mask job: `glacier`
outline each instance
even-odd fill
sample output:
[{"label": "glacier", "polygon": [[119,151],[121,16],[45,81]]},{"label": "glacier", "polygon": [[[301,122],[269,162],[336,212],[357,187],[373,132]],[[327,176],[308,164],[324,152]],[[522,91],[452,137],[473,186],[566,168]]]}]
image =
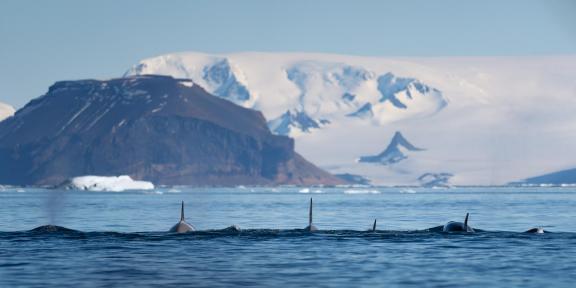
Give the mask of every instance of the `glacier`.
[{"label": "glacier", "polygon": [[[275,53],[253,52],[218,54],[183,52],[162,55],[141,60],[126,71],[124,75],[158,74],[190,79],[210,92],[245,107],[262,111],[273,133],[296,137],[296,150],[312,162],[334,174],[351,174],[365,177],[376,185],[422,185],[427,178],[449,179],[451,185],[501,185],[535,176],[576,167],[576,160],[569,157],[576,142],[576,83],[572,78],[576,73],[576,55],[507,57],[373,57],[312,53]],[[357,162],[358,157],[379,152],[396,131],[400,131],[419,147],[426,147],[425,151],[415,152],[393,165],[378,165]]]}]

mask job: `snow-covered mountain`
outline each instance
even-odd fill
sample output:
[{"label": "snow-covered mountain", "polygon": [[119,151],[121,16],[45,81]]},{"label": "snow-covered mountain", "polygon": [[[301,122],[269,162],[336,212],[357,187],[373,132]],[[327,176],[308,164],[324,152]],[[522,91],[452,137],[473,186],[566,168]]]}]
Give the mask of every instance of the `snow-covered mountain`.
[{"label": "snow-covered mountain", "polygon": [[[183,78],[189,78],[213,94],[232,101],[242,106],[262,111],[267,119],[272,130],[279,134],[296,137],[344,117],[356,118],[378,125],[386,125],[397,120],[411,117],[433,115],[445,107],[448,101],[438,89],[429,86],[414,78],[398,76],[385,69],[367,69],[361,66],[335,61],[328,61],[310,57],[285,61],[274,57],[267,59],[275,55],[244,55],[240,58],[233,56],[220,56],[191,53],[162,56],[142,61],[129,70],[125,75],[163,74]],[[255,59],[249,63],[243,62],[245,56],[257,58],[263,56],[261,60]]]},{"label": "snow-covered mountain", "polygon": [[[419,177],[425,174],[438,175],[449,172],[451,184],[503,184],[576,166],[576,160],[568,157],[576,143],[576,83],[576,56],[538,57],[379,58],[324,54],[284,53],[244,53],[217,55],[190,52],[169,54],[142,60],[127,71],[125,75],[146,74],[162,74],[182,78],[189,78],[212,93],[246,107],[262,111],[273,133],[289,135],[296,138],[296,149],[308,159],[335,174],[355,174],[369,178],[373,184],[420,185]],[[396,131],[403,131],[415,145],[427,149],[391,165],[378,165],[355,162],[359,156],[372,155],[383,149],[383,140],[392,137]]]},{"label": "snow-covered mountain", "polygon": [[11,106],[7,104],[0,102],[0,121],[1,121],[11,116],[15,113],[15,109]]}]

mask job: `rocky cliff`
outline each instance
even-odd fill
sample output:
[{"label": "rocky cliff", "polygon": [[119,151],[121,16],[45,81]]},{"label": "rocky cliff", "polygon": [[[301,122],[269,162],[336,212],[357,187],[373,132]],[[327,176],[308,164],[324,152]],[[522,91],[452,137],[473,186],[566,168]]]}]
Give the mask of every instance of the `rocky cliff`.
[{"label": "rocky cliff", "polygon": [[294,151],[294,140],[288,137],[273,135],[269,130],[262,114],[211,95],[191,81],[164,76],[145,75],[104,81],[90,80],[56,82],[46,94],[30,102],[12,117],[0,123],[0,183],[22,185],[48,185],[57,184],[71,177],[86,175],[131,175],[134,179],[147,180],[162,185],[265,185],[288,184],[304,185],[319,184],[338,184],[343,182],[308,162]]}]

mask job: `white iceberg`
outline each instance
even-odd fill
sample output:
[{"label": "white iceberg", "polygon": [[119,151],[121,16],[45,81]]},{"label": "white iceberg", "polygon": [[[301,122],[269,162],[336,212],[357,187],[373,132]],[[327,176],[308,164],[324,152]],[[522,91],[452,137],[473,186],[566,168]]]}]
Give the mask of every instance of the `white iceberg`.
[{"label": "white iceberg", "polygon": [[73,178],[66,184],[67,188],[74,189],[94,191],[99,191],[120,192],[128,190],[151,190],[155,188],[152,182],[140,181],[133,180],[129,175],[122,175],[120,176],[82,176]]},{"label": "white iceberg", "polygon": [[378,190],[372,189],[349,189],[344,191],[344,194],[378,194],[382,193]]}]

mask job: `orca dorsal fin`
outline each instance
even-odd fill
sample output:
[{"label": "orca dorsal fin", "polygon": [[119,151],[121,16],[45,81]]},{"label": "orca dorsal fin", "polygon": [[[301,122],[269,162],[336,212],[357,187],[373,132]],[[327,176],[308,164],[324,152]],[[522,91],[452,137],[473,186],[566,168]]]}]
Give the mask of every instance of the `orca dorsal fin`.
[{"label": "orca dorsal fin", "polygon": [[469,213],[467,213],[465,217],[464,223],[464,227],[466,228],[468,227],[468,223]]},{"label": "orca dorsal fin", "polygon": [[309,227],[312,227],[313,217],[313,202],[312,198],[310,198],[309,215]]},{"label": "orca dorsal fin", "polygon": [[373,232],[376,231],[377,219],[374,219],[374,221],[372,229]]},{"label": "orca dorsal fin", "polygon": [[182,201],[181,206],[181,216],[180,221],[184,221],[184,201]]}]

